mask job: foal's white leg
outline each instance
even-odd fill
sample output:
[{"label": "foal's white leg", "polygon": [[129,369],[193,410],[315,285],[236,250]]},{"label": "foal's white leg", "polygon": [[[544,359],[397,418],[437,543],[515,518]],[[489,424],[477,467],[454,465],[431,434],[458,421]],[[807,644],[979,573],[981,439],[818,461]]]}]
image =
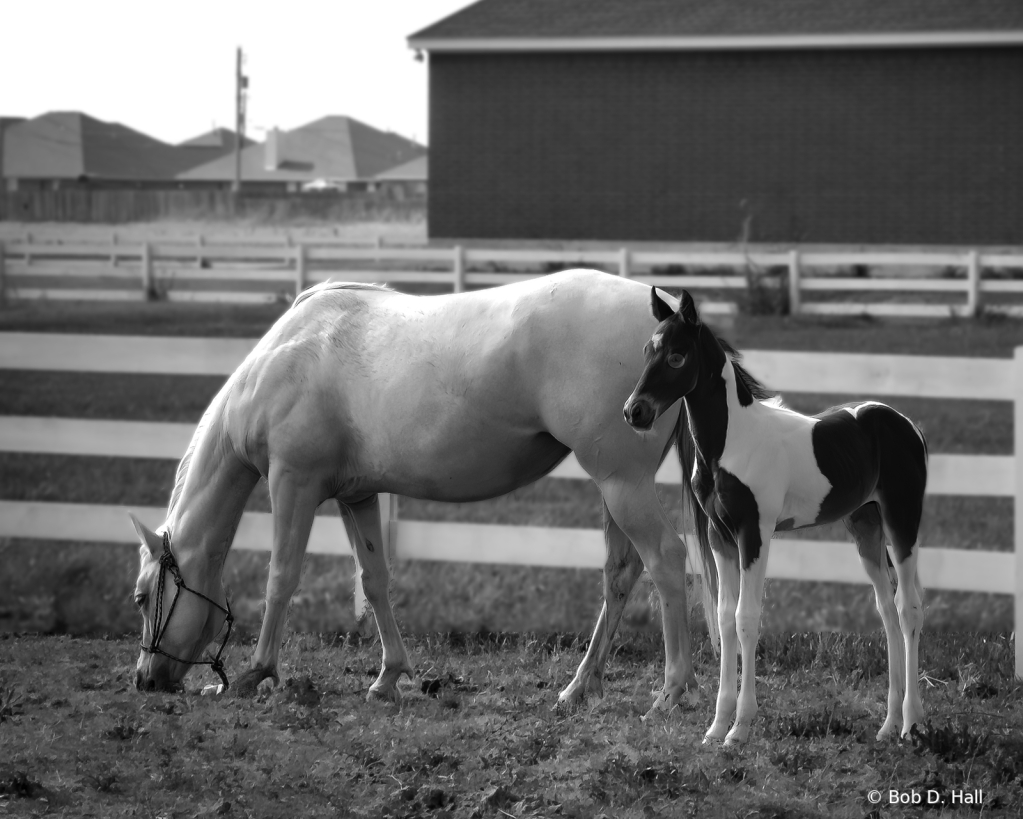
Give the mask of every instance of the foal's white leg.
[{"label": "foal's white leg", "polygon": [[889,662],[889,684],[886,719],[877,735],[879,741],[898,732],[902,716],[902,705],[905,695],[905,673],[906,669],[903,637],[887,567],[884,531],[876,504],[869,504],[855,512],[846,519],[846,525],[856,542],[861,561],[874,588],[876,605],[885,630]]},{"label": "foal's white leg", "polygon": [[895,567],[898,579],[898,588],[895,598],[905,643],[905,669],[906,691],[903,707],[903,719],[902,736],[907,736],[914,724],[923,724],[924,713],[919,687],[919,673],[918,656],[919,640],[923,622],[922,595],[917,570],[919,547],[913,547],[906,558],[901,563],[896,560]]},{"label": "foal's white leg", "polygon": [[615,521],[636,548],[659,594],[661,605],[666,658],[664,685],[651,710],[669,710],[679,703],[684,693],[688,691],[690,701],[697,699],[699,689],[693,668],[688,619],[685,569],[686,553],[685,546],[666,517],[654,490],[653,475],[641,477],[621,476],[618,480],[605,482],[601,487],[608,508]]},{"label": "foal's white leg", "polygon": [[738,698],[735,723],[725,738],[725,746],[744,742],[748,737],[751,725],[758,709],[755,688],[755,654],[759,638],[767,566],[773,526],[760,525],[761,544],[758,558],[747,568],[740,572],[740,589],[736,618],[736,627],[742,658],[741,685]]},{"label": "foal's white leg", "polygon": [[235,687],[238,694],[251,694],[262,679],[272,678],[279,683],[277,663],[279,650],[282,643],[288,606],[299,582],[302,564],[314,515],[320,500],[306,480],[286,467],[272,466],[269,475],[269,486],[273,517],[273,543],[266,592],[266,607],[260,633],[253,656],[251,668],[240,677]]},{"label": "foal's white leg", "polygon": [[[734,546],[723,547],[719,540],[714,551],[714,558],[718,573],[718,621],[721,641],[720,652],[720,679],[714,721],[705,735],[704,743],[722,741],[731,725],[736,710],[738,684],[737,675],[738,671],[737,650],[736,611],[740,587],[740,577],[737,551]],[[716,539],[716,534],[712,533],[711,537]]]},{"label": "foal's white leg", "polygon": [[589,690],[593,690],[598,696],[603,697],[602,679],[610,649],[629,595],[643,569],[643,565],[638,553],[612,517],[605,503],[603,507],[603,516],[606,551],[604,571],[604,602],[587,651],[572,680],[559,696],[559,703],[578,703],[584,701]]},{"label": "foal's white leg", "polygon": [[353,505],[338,503],[350,541],[356,550],[362,577],[363,588],[367,599],[373,609],[383,649],[382,667],[377,679],[369,688],[367,699],[380,699],[398,703],[400,698],[397,683],[403,673],[413,677],[413,671],[389,601],[389,573],[382,535],[378,495]]}]

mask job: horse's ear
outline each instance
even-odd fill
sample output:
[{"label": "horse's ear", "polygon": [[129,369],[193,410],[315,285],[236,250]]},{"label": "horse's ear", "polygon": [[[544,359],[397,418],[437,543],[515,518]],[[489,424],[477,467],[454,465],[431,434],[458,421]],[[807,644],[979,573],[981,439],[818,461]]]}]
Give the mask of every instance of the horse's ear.
[{"label": "horse's ear", "polygon": [[660,295],[655,287],[651,287],[651,307],[653,316],[659,323],[664,321],[674,314],[674,310]]},{"label": "horse's ear", "polygon": [[688,324],[699,325],[701,322],[694,300],[688,291],[683,290],[680,297],[680,305],[678,311],[682,317]]},{"label": "horse's ear", "polygon": [[147,546],[149,550],[154,557],[159,558],[163,548],[161,536],[151,530],[147,527],[133,514],[129,512],[129,516],[136,531],[143,544]]}]

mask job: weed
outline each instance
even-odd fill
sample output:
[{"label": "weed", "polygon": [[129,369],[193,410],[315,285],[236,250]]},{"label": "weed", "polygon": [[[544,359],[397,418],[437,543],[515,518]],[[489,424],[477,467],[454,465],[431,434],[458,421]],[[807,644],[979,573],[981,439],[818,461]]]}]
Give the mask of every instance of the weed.
[{"label": "weed", "polygon": [[24,701],[23,696],[18,693],[13,685],[9,685],[0,679],[0,723],[17,716]]},{"label": "weed", "polygon": [[828,736],[846,736],[854,733],[853,722],[836,714],[838,704],[834,703],[830,709],[825,709],[812,711],[807,714],[788,718],[782,721],[782,735],[805,739],[822,738]]},{"label": "weed", "polygon": [[13,796],[19,798],[34,798],[41,789],[41,784],[33,780],[23,771],[17,771],[4,778],[0,779],[0,796]]},{"label": "weed", "polygon": [[935,727],[929,719],[922,729],[915,725],[910,732],[911,741],[917,755],[928,752],[945,762],[958,762],[972,760],[986,751],[990,747],[992,739],[989,733],[981,734],[975,733],[966,725],[944,726]]}]

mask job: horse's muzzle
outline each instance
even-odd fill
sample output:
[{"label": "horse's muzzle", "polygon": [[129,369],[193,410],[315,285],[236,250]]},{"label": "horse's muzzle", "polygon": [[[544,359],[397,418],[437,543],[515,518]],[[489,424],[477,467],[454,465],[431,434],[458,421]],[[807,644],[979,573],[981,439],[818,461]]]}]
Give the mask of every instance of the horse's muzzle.
[{"label": "horse's muzzle", "polygon": [[623,409],[624,418],[632,427],[640,431],[645,431],[650,429],[656,417],[656,412],[652,404],[647,400],[640,398],[630,398],[626,403]]}]

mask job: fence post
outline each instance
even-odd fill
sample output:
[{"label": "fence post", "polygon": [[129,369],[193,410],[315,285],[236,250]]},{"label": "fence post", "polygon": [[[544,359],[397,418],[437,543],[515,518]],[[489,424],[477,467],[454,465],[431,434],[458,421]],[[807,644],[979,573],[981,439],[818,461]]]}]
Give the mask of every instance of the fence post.
[{"label": "fence post", "polygon": [[1013,404],[1014,410],[1014,528],[1015,570],[1014,628],[1015,658],[1014,673],[1017,678],[1023,678],[1023,347],[1016,347],[1014,353],[1014,379],[1015,383]]},{"label": "fence post", "polygon": [[465,291],[465,277],[464,252],[462,246],[455,246],[453,250],[453,293],[460,293]]},{"label": "fence post", "polygon": [[798,250],[793,249],[789,254],[788,271],[789,307],[789,311],[790,315],[799,315],[801,312],[801,301],[800,278],[801,274],[800,263],[800,255]]},{"label": "fence post", "polygon": [[116,249],[118,242],[118,237],[116,231],[113,231],[111,237],[111,243],[114,248],[111,255],[111,265],[116,268],[118,261],[118,257]]},{"label": "fence post", "polygon": [[618,272],[620,277],[625,278],[629,278],[630,274],[630,254],[627,247],[622,247],[619,251],[619,268]]},{"label": "fence post", "polygon": [[152,263],[150,243],[143,242],[141,252],[141,279],[143,295],[143,301],[147,301],[151,299],[153,283],[152,278]]},{"label": "fence post", "polygon": [[980,266],[979,255],[976,250],[971,250],[968,255],[967,260],[967,291],[966,314],[969,317],[975,317],[978,313],[980,301]]},{"label": "fence post", "polygon": [[295,248],[295,297],[296,300],[305,288],[306,274],[306,257],[304,244],[298,243]]},{"label": "fence post", "polygon": [[196,264],[197,268],[203,268],[204,256],[202,250],[204,243],[204,238],[202,232],[197,235],[196,243],[199,250],[196,260]]}]

